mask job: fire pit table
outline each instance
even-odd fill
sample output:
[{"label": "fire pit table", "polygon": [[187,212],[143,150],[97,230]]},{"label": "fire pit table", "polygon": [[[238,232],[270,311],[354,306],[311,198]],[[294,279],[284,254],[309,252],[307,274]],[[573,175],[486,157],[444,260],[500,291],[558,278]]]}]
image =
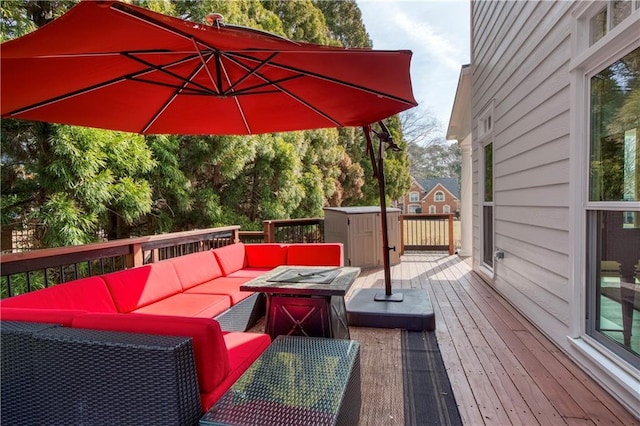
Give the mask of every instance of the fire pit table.
[{"label": "fire pit table", "polygon": [[280,335],[295,335],[313,337],[326,337],[344,339],[350,339],[344,297],[360,272],[359,267],[323,267],[281,266],[241,286],[240,290],[266,293],[266,316],[265,331],[274,339]]}]

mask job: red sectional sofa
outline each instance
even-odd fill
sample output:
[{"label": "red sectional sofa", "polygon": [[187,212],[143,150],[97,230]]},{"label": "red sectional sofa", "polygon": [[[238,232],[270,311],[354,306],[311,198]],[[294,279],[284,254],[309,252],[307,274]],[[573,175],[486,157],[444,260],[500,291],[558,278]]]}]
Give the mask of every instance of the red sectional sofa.
[{"label": "red sectional sofa", "polygon": [[[15,321],[56,324],[69,328],[170,336],[183,336],[191,338],[201,411],[207,411],[217,400],[270,344],[270,338],[265,334],[231,331],[224,331],[217,320],[257,295],[239,290],[240,285],[280,265],[329,266],[343,266],[343,246],[337,243],[299,244],[249,244],[238,243],[208,251],[191,254],[135,268],[73,281],[3,300],[0,304],[1,321]],[[3,418],[5,413],[3,399]]]}]

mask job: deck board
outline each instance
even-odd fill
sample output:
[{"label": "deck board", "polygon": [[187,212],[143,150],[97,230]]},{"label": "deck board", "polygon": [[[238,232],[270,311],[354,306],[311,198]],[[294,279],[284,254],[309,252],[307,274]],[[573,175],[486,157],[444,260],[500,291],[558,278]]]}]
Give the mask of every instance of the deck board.
[{"label": "deck board", "polygon": [[[479,277],[472,272],[468,263],[456,256],[415,253],[405,253],[400,264],[392,267],[393,288],[423,288],[429,293],[436,317],[436,335],[463,422],[468,425],[519,424],[525,425],[536,424],[602,424],[623,425],[640,424],[633,416]],[[361,424],[401,424],[397,398],[392,401],[373,400],[363,393]],[[359,288],[384,288],[384,275],[381,268],[363,270],[347,297]],[[379,367],[369,371],[363,366],[363,382],[378,387],[388,382],[394,384],[397,393],[397,372],[387,371],[387,378],[372,378],[368,375],[380,375]],[[369,340],[376,336],[376,342],[381,343],[386,338],[384,333],[364,333],[362,329],[357,329],[353,336]],[[398,345],[397,340],[390,339],[387,345]],[[379,362],[391,362],[386,355]],[[384,408],[384,403],[396,405]]]}]

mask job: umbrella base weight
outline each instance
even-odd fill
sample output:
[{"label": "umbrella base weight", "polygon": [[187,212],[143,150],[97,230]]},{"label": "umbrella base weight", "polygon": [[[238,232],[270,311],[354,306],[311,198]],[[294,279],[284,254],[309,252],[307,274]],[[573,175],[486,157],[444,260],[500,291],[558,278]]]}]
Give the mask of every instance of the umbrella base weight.
[{"label": "umbrella base weight", "polygon": [[390,295],[388,295],[385,293],[378,293],[374,296],[374,300],[376,301],[385,302],[402,302],[404,298],[404,297],[403,293],[399,293],[397,292]]},{"label": "umbrella base weight", "polygon": [[393,294],[401,294],[403,298],[402,302],[393,301],[375,300],[377,295],[385,296],[385,293],[378,289],[360,289],[351,296],[346,304],[348,325],[352,326],[382,328],[400,328],[412,331],[435,331],[435,317],[428,293],[421,289],[395,289]]}]

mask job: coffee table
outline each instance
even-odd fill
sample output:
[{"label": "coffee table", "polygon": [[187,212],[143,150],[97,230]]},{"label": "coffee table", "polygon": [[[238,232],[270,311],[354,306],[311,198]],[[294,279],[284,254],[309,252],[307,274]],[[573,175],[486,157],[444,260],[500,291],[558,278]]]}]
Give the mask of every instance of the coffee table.
[{"label": "coffee table", "polygon": [[281,266],[239,287],[244,291],[260,292],[266,294],[266,316],[265,331],[273,339],[280,335],[293,335],[313,337],[327,337],[343,339],[350,339],[344,297],[360,272],[359,267],[319,267],[297,266]]},{"label": "coffee table", "polygon": [[307,426],[336,425],[353,426],[359,423],[361,401],[360,345],[357,341],[338,339],[310,338],[297,336],[279,336],[200,420],[200,426],[227,425],[244,425],[259,426],[286,425]]}]

